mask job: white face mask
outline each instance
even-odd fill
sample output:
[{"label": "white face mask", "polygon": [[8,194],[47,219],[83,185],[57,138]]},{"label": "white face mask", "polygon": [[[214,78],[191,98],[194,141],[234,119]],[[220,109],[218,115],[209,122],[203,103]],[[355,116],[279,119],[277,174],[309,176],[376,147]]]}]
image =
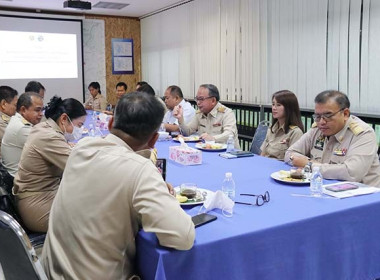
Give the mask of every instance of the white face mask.
[{"label": "white face mask", "polygon": [[73,131],[72,133],[68,133],[66,132],[66,128],[64,127],[65,130],[64,135],[65,139],[70,142],[71,141],[75,141],[79,140],[82,136],[83,131],[83,127],[80,128],[74,125],[73,124],[70,118],[68,119],[73,127]]},{"label": "white face mask", "polygon": [[222,191],[219,190],[212,194],[209,194],[203,205],[200,209],[199,212],[208,212],[214,209],[220,209],[222,210],[222,214],[227,217],[231,217],[233,214],[234,201],[233,201],[222,192]]}]

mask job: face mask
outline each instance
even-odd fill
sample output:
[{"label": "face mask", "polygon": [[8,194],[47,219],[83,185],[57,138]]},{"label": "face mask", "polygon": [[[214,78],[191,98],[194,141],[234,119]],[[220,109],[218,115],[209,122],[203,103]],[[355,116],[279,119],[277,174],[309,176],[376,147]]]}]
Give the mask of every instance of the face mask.
[{"label": "face mask", "polygon": [[72,133],[68,133],[66,132],[66,128],[64,127],[65,130],[64,135],[65,139],[69,142],[76,141],[80,139],[82,137],[83,127],[80,128],[72,124],[70,117],[69,120],[71,124],[73,127],[73,131]]},{"label": "face mask", "polygon": [[214,209],[220,209],[222,210],[222,214],[227,217],[231,217],[233,214],[234,201],[233,201],[225,195],[222,191],[218,190],[214,194],[210,194],[207,198],[203,205],[200,209],[199,212],[208,212]]}]

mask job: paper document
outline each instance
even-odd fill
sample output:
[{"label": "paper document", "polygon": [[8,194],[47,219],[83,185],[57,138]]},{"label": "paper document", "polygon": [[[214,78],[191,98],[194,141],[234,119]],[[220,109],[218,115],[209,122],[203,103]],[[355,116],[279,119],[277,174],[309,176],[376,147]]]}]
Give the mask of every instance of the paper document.
[{"label": "paper document", "polygon": [[[338,198],[346,198],[356,196],[364,195],[373,193],[378,192],[380,191],[380,189],[375,187],[369,186],[361,183],[344,181],[344,182],[335,183],[333,184],[323,185],[323,192],[324,194]],[[334,186],[343,185],[345,184],[350,184],[358,186],[358,188],[356,189],[340,191],[331,191],[325,188],[327,187]]]}]

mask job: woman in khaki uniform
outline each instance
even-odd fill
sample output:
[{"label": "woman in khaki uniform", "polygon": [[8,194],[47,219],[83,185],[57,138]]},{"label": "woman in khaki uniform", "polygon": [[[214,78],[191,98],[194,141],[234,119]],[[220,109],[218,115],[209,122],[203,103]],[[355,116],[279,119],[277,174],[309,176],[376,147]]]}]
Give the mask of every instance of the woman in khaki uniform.
[{"label": "woman in khaki uniform", "polygon": [[107,106],[107,102],[105,96],[101,95],[100,84],[97,82],[91,82],[88,87],[91,96],[87,99],[85,103],[84,102],[85,109],[92,110],[101,111],[105,111]]},{"label": "woman in khaki uniform", "polygon": [[273,118],[271,127],[269,128],[265,139],[261,147],[261,155],[264,156],[283,160],[287,149],[303,135],[304,128],[301,119],[298,101],[296,96],[293,92],[286,90],[276,92],[272,96],[272,114]]},{"label": "woman in khaki uniform", "polygon": [[17,200],[18,209],[25,226],[30,230],[40,232],[46,232],[48,228],[48,222],[50,209],[61,179],[71,148],[67,141],[76,140],[82,136],[82,132],[80,128],[85,121],[86,116],[86,112],[82,104],[73,98],[69,98],[64,100],[56,96],[52,98],[45,111],[46,121],[41,122],[33,127],[28,137],[22,152],[19,164],[19,169],[15,177],[14,186],[13,191]]}]

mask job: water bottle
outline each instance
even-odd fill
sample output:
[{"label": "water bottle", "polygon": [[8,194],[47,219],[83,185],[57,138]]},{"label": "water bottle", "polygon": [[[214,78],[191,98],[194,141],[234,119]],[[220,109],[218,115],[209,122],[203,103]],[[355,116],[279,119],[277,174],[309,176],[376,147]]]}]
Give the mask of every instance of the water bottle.
[{"label": "water bottle", "polygon": [[226,145],[226,153],[233,151],[234,151],[234,140],[233,135],[229,135]]},{"label": "water bottle", "polygon": [[322,194],[323,190],[322,185],[323,187],[323,178],[320,172],[320,170],[319,166],[315,166],[314,168],[313,166],[313,172],[310,179],[310,187],[311,195],[315,197],[320,197]]},{"label": "water bottle", "polygon": [[227,172],[226,174],[225,172],[225,177],[222,186],[222,192],[226,194],[230,199],[234,201],[235,199],[235,183],[232,177],[232,173],[231,172]]},{"label": "water bottle", "polygon": [[91,137],[95,137],[95,132],[93,124],[89,124],[89,136]]}]

